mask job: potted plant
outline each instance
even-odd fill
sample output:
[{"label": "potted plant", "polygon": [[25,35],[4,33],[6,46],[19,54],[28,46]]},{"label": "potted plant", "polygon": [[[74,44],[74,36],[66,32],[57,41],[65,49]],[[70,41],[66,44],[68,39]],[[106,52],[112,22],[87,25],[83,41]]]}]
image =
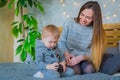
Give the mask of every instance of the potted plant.
[{"label": "potted plant", "polygon": [[35,59],[35,47],[36,39],[41,37],[41,34],[38,30],[38,23],[36,19],[37,18],[35,18],[31,15],[27,13],[28,14],[24,14],[24,10],[22,9],[30,7],[32,8],[33,7],[37,9],[41,12],[44,13],[44,9],[41,2],[37,0],[11,0],[9,4],[9,8],[13,8],[12,7],[15,3],[15,15],[18,17],[20,14],[21,20],[17,21],[14,21],[12,24],[13,28],[12,29],[12,33],[16,39],[17,38],[19,37],[17,36],[21,36],[20,39],[16,42],[20,43],[16,49],[16,55],[20,54],[20,57],[21,61],[25,61],[28,53],[34,61]]}]

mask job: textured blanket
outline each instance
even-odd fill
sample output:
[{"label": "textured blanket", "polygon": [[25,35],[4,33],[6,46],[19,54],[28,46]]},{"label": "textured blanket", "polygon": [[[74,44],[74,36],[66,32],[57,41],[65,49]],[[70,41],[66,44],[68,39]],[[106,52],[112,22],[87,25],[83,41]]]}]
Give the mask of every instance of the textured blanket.
[{"label": "textured blanket", "polygon": [[[0,63],[0,80],[52,80],[50,79],[42,79],[33,77],[34,74],[38,71],[36,65],[34,64],[18,63]],[[120,77],[113,77],[109,75],[102,73],[94,73],[92,74],[78,75],[77,75],[70,77],[65,77],[57,79],[51,79],[54,80],[120,80]]]}]

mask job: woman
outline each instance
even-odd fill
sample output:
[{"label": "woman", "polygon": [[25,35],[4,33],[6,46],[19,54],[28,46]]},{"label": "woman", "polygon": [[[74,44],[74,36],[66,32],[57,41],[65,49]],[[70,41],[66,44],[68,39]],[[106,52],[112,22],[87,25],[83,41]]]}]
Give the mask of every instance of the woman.
[{"label": "woman", "polygon": [[73,19],[67,19],[63,26],[63,30],[59,41],[59,46],[63,52],[65,56],[67,64],[68,65],[72,67],[76,72],[76,74],[80,74],[80,70],[79,65],[80,67],[79,63],[85,60],[92,61],[93,63],[94,68],[95,66],[96,71],[99,71],[100,66],[102,58],[104,51],[104,32],[102,24],[102,19],[101,10],[99,5],[98,2],[94,1],[88,1],[90,2],[86,2],[81,8],[77,17]]}]

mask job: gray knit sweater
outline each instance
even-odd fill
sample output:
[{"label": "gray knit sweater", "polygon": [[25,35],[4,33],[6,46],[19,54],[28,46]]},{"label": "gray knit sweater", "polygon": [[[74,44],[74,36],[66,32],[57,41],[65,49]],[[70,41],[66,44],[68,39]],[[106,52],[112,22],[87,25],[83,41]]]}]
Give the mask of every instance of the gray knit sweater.
[{"label": "gray knit sweater", "polygon": [[70,18],[68,18],[65,22],[63,26],[63,31],[62,31],[60,39],[58,45],[60,49],[61,49],[63,53],[67,51],[72,54],[76,56],[79,55],[89,55],[89,57],[91,53],[90,46],[92,39],[93,31],[92,26],[89,26],[85,27],[87,26],[82,26],[74,21],[74,19]]}]

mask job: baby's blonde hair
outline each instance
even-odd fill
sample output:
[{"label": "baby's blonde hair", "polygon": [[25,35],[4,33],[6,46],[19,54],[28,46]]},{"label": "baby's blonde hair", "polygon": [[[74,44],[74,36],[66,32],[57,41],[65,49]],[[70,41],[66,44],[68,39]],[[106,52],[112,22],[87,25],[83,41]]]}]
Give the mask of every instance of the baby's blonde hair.
[{"label": "baby's blonde hair", "polygon": [[59,38],[60,34],[59,29],[57,28],[58,27],[52,24],[48,24],[50,25],[47,25],[43,28],[42,33],[42,37],[46,37],[51,35],[55,37],[55,38]]}]

